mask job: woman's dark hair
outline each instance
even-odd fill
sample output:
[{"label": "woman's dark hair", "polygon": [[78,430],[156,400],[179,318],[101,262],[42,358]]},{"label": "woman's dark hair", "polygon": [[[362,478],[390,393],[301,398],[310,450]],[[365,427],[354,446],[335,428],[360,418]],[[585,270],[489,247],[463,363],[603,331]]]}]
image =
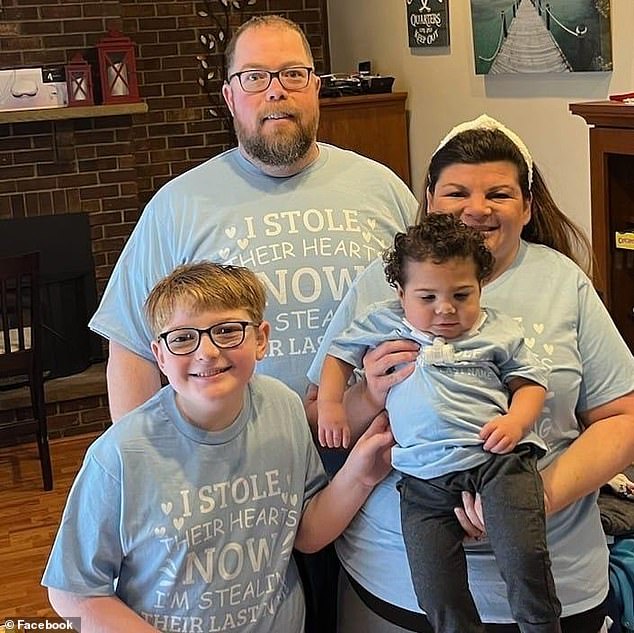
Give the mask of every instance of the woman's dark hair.
[{"label": "woman's dark hair", "polygon": [[[526,241],[551,247],[573,260],[590,275],[593,259],[591,245],[583,230],[570,220],[559,208],[554,201],[537,166],[533,164],[533,186],[529,186],[527,165],[517,146],[500,130],[476,128],[461,132],[451,139],[432,156],[429,165],[426,180],[426,190],[433,194],[439,178],[444,169],[455,164],[476,164],[503,161],[512,163],[517,169],[518,181],[522,194],[526,200],[531,200],[531,218],[523,229],[521,236]],[[424,191],[419,212],[419,219],[429,211]]]},{"label": "woman's dark hair", "polygon": [[410,226],[405,233],[401,232],[396,234],[393,246],[382,255],[385,265],[385,275],[389,284],[394,287],[403,287],[407,281],[406,276],[406,265],[410,262],[424,262],[430,260],[437,265],[455,258],[474,260],[477,279],[481,283],[489,277],[493,269],[494,257],[485,245],[483,236],[479,231],[467,226],[450,214],[433,213],[423,217],[417,225]]}]

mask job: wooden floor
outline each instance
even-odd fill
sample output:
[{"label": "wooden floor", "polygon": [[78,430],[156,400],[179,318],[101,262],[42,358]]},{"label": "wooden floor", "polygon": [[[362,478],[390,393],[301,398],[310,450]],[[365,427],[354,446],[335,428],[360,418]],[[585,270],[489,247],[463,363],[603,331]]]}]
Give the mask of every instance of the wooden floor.
[{"label": "wooden floor", "polygon": [[40,467],[35,444],[0,449],[0,568],[2,575],[0,598],[0,623],[9,617],[43,617],[55,615],[47,601],[46,590],[39,584],[71,483],[81,464],[86,449],[97,435],[85,435],[51,441],[51,458],[53,466],[54,488],[51,492],[43,492]]}]

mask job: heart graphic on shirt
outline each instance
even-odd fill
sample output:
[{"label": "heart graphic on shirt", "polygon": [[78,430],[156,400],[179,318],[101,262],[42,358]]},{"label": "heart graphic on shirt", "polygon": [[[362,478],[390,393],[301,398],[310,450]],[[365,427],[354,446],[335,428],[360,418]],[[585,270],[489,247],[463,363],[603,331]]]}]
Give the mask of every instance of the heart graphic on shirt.
[{"label": "heart graphic on shirt", "polygon": [[183,527],[184,523],[184,519],[183,517],[179,517],[174,519],[173,520],[173,524],[176,529],[179,530]]},{"label": "heart graphic on shirt", "polygon": [[527,337],[524,339],[527,346],[531,349],[534,347],[535,343],[535,338],[531,337]]},{"label": "heart graphic on shirt", "polygon": [[362,234],[362,236],[365,242],[369,242],[371,240],[372,236],[370,232],[364,231]]},{"label": "heart graphic on shirt", "polygon": [[166,531],[165,527],[156,527],[154,530],[154,534],[157,536],[161,537],[165,535]]},{"label": "heart graphic on shirt", "polygon": [[[167,560],[165,564],[159,568],[159,572],[168,579],[172,579],[172,586],[177,578],[177,573],[175,564],[171,560]],[[164,586],[165,581],[161,581],[160,585]]]},{"label": "heart graphic on shirt", "polygon": [[166,502],[168,503],[163,503],[161,504],[161,508],[164,514],[167,515],[172,511],[173,507],[173,506],[172,502]]},{"label": "heart graphic on shirt", "polygon": [[545,352],[549,355],[552,355],[554,350],[554,349],[553,345],[545,344],[543,344],[543,348]]},{"label": "heart graphic on shirt", "polygon": [[231,239],[235,238],[236,232],[236,227],[234,226],[230,226],[232,227],[227,227],[225,230],[225,234]]},{"label": "heart graphic on shirt", "polygon": [[539,334],[543,333],[544,329],[544,324],[542,323],[538,324],[533,324],[533,328],[535,332]]},{"label": "heart graphic on shirt", "polygon": [[280,553],[284,556],[289,556],[292,554],[293,544],[294,546],[295,535],[294,531],[289,531],[289,532],[284,539],[281,545],[281,551]]},{"label": "heart graphic on shirt", "polygon": [[238,246],[243,250],[248,246],[249,242],[249,240],[247,239],[238,239],[237,242]]},{"label": "heart graphic on shirt", "polygon": [[280,496],[284,503],[287,504],[288,502],[288,493],[286,492],[282,492]]},{"label": "heart graphic on shirt", "polygon": [[221,259],[225,260],[229,257],[230,251],[230,249],[228,248],[224,248],[219,251],[219,255]]},{"label": "heart graphic on shirt", "polygon": [[298,495],[295,493],[293,493],[290,497],[290,499],[291,505],[295,506],[297,504],[298,500]]},{"label": "heart graphic on shirt", "polygon": [[374,219],[368,219],[367,223],[368,223],[369,228],[373,230],[376,228],[376,220]]}]

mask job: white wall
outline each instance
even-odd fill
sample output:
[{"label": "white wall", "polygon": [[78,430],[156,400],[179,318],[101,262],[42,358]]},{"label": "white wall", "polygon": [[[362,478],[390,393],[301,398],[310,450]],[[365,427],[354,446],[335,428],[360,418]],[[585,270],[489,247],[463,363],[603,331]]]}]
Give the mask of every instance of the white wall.
[{"label": "white wall", "polygon": [[568,112],[568,103],[606,99],[608,94],[634,91],[634,2],[630,0],[612,0],[613,72],[532,75],[476,76],[474,72],[470,0],[450,0],[450,47],[434,49],[409,49],[405,0],[328,0],[332,72],[355,72],[359,60],[372,59],[374,72],[396,76],[394,91],[407,91],[410,116],[410,151],[413,189],[418,198],[428,160],[443,135],[455,124],[485,112],[507,124],[523,138],[543,172],[557,202],[568,215],[590,232],[590,202],[588,128],[583,119]]}]

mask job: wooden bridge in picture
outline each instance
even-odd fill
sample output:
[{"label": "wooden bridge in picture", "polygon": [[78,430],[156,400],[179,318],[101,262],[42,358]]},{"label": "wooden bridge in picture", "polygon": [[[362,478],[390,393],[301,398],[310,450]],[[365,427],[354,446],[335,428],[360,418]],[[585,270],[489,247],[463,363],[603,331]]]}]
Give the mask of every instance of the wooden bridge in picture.
[{"label": "wooden bridge in picture", "polygon": [[[507,29],[505,12],[501,13],[501,32],[496,53],[488,61],[493,61],[488,74],[513,73],[534,73],[571,72],[572,68],[549,29],[551,15],[549,6],[542,8],[540,0],[520,0],[513,7],[513,16]],[[541,13],[545,14],[546,20]]]}]

